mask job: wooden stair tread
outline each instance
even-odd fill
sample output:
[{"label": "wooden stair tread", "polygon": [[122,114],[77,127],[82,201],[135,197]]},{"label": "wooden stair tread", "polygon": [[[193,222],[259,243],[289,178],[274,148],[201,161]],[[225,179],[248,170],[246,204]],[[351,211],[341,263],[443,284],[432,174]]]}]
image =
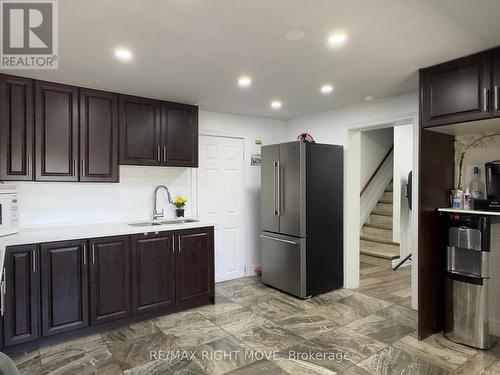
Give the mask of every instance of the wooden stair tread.
[{"label": "wooden stair tread", "polygon": [[360,239],[366,241],[374,242],[391,245],[395,246],[399,246],[401,244],[396,243],[391,240],[385,239],[378,236],[372,235],[365,235],[367,234],[360,236]]},{"label": "wooden stair tread", "polygon": [[369,223],[365,223],[364,226],[374,228],[386,230],[391,230],[393,229],[392,226],[388,225],[377,224]]},{"label": "wooden stair tread", "polygon": [[384,216],[388,217],[392,217],[393,215],[392,213],[388,213],[381,211],[377,210],[373,210],[375,211],[372,211],[372,215]]},{"label": "wooden stair tread", "polygon": [[399,258],[399,246],[392,245],[386,244],[382,244],[377,242],[362,240],[360,242],[360,253],[364,255],[368,255],[380,258],[386,259],[390,259],[390,260]]},{"label": "wooden stair tread", "polygon": [[393,201],[392,200],[388,200],[382,199],[377,202],[380,204],[382,204],[393,205]]}]

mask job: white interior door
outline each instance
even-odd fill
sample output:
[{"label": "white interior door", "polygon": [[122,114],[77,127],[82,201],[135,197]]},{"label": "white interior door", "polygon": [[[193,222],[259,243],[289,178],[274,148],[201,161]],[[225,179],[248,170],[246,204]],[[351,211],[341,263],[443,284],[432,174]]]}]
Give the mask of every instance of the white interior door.
[{"label": "white interior door", "polygon": [[199,215],[202,220],[206,220],[215,224],[215,281],[218,282],[243,277],[245,273],[245,263],[246,255],[244,234],[245,236],[245,192],[243,167],[244,169],[244,146],[243,139],[213,136],[200,136],[198,177]]}]

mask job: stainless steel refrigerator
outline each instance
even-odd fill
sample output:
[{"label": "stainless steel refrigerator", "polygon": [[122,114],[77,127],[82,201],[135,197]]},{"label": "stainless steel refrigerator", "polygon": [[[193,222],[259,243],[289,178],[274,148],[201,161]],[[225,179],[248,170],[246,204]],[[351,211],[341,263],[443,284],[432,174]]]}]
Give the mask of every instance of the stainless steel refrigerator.
[{"label": "stainless steel refrigerator", "polygon": [[262,146],[261,183],[261,250],[262,282],[299,297],[305,298],[330,291],[343,285],[343,146],[296,142]]}]

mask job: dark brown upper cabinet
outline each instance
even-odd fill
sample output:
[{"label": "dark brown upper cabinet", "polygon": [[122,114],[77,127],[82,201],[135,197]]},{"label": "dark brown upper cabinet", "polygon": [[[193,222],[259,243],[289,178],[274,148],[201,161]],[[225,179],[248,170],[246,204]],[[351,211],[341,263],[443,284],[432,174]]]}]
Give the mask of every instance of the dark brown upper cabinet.
[{"label": "dark brown upper cabinet", "polygon": [[500,117],[500,47],[494,51],[493,56],[493,62],[492,69],[493,73],[492,92],[491,99],[492,103],[493,113],[495,117]]},{"label": "dark brown upper cabinet", "polygon": [[5,255],[3,280],[5,292],[3,306],[5,306],[3,321],[4,328],[3,333],[5,347],[35,340],[39,338],[39,270],[37,245],[30,245],[28,246],[17,246],[8,248]]},{"label": "dark brown upper cabinet", "polygon": [[168,166],[191,167],[198,167],[198,107],[189,105],[165,102],[162,105],[162,164]]},{"label": "dark brown upper cabinet", "polygon": [[36,171],[35,180],[40,181],[79,181],[78,132],[78,88],[71,86],[47,82],[35,81],[35,159]]},{"label": "dark brown upper cabinet", "polygon": [[132,253],[133,313],[138,314],[151,311],[156,311],[167,312],[171,310],[175,307],[175,275],[176,271],[175,262],[175,258],[174,235],[170,232],[163,232],[158,234],[138,235],[132,236]]},{"label": "dark brown upper cabinet", "polygon": [[119,178],[118,173],[118,135],[119,131],[118,126],[118,95],[112,93],[81,88],[80,91],[80,181],[91,182],[118,182]]},{"label": "dark brown upper cabinet", "polygon": [[421,119],[422,127],[430,127],[491,118],[491,52],[487,51],[421,70],[420,75],[420,87]]},{"label": "dark brown upper cabinet", "polygon": [[120,164],[164,166],[193,167],[198,167],[198,107],[189,105],[167,102],[161,102],[156,100],[120,95]]},{"label": "dark brown upper cabinet", "polygon": [[176,282],[177,298],[177,306],[180,308],[188,308],[201,305],[210,301],[214,294],[214,271],[213,232],[213,228],[196,228],[198,229],[184,230],[179,232],[176,240],[177,252],[177,278]]},{"label": "dark brown upper cabinet", "polygon": [[87,241],[77,240],[71,241],[48,243],[40,245],[41,255],[41,290],[42,324],[42,336],[45,337],[81,328],[87,327],[89,322],[88,287],[88,262]]},{"label": "dark brown upper cabinet", "polygon": [[156,100],[132,96],[120,95],[119,102],[120,100],[120,164],[141,165],[161,165],[161,110],[160,102]]},{"label": "dark brown upper cabinet", "polygon": [[33,114],[34,110],[33,101],[33,80],[0,74],[0,180],[33,180],[33,135],[34,123]]},{"label": "dark brown upper cabinet", "polygon": [[89,261],[90,269],[90,320],[92,325],[114,320],[130,316],[131,312],[131,263],[129,241],[129,236],[123,236],[121,237],[112,237],[96,239],[90,239],[90,246]]}]

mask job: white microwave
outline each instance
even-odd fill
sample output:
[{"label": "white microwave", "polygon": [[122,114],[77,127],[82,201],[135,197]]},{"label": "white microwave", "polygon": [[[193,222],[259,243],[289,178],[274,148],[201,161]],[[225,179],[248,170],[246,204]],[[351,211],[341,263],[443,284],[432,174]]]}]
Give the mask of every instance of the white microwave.
[{"label": "white microwave", "polygon": [[19,213],[18,209],[19,205],[19,198],[17,186],[14,185],[0,184],[0,236],[4,236],[20,232],[19,231]]}]

